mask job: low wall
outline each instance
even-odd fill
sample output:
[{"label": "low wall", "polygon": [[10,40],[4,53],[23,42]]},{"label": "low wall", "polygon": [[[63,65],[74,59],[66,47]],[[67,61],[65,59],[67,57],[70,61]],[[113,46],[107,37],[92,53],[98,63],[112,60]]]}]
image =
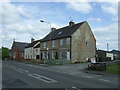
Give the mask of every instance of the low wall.
[{"label": "low wall", "polygon": [[56,59],[52,60],[45,60],[44,64],[45,63],[50,64],[60,64],[58,65],[63,64],[69,64],[70,62],[70,60],[64,59]]}]

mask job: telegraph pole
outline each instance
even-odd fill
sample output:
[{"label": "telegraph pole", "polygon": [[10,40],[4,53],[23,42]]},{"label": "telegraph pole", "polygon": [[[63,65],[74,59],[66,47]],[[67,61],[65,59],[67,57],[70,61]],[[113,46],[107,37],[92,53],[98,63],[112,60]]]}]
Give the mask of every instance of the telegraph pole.
[{"label": "telegraph pole", "polygon": [[107,51],[109,51],[109,44],[107,42]]}]

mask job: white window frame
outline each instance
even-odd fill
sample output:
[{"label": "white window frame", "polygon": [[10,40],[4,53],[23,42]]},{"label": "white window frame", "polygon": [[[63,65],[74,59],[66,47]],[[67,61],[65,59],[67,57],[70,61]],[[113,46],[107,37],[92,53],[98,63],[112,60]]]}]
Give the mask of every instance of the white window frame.
[{"label": "white window frame", "polygon": [[56,44],[54,43],[56,43],[54,39],[52,42],[52,47],[55,47]]},{"label": "white window frame", "polygon": [[68,43],[66,44],[70,44],[70,38],[67,38],[66,42]]},{"label": "white window frame", "polygon": [[43,42],[43,48],[46,48],[46,42]]},{"label": "white window frame", "polygon": [[63,45],[63,39],[60,39],[60,45]]}]

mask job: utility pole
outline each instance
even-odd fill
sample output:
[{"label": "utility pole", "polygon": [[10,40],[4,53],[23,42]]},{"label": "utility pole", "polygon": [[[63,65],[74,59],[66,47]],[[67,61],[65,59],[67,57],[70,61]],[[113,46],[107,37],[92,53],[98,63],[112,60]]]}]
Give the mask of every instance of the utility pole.
[{"label": "utility pole", "polygon": [[44,22],[49,24],[50,28],[50,42],[49,55],[50,56],[49,63],[52,57],[52,52],[51,48],[52,50],[52,45],[51,36],[52,28],[51,27],[51,23],[43,20],[40,20],[40,22]]},{"label": "utility pole", "polygon": [[107,42],[107,51],[109,51],[109,44]]}]

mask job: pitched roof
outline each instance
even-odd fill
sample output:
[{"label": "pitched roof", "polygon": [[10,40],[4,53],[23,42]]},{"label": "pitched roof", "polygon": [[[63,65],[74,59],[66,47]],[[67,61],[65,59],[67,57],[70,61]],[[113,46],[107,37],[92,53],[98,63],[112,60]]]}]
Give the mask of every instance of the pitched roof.
[{"label": "pitched roof", "polygon": [[40,48],[40,43],[34,47],[35,48]]},{"label": "pitched roof", "polygon": [[119,54],[120,56],[120,51],[116,50],[114,50],[110,51],[115,54]]},{"label": "pitched roof", "polygon": [[25,46],[26,46],[30,43],[22,42],[18,42],[14,41],[13,43],[19,50],[20,51],[24,51]]},{"label": "pitched roof", "polygon": [[27,45],[25,48],[29,48],[32,47],[40,41],[41,40],[37,40]]},{"label": "pitched roof", "polygon": [[[83,22],[75,24],[71,26],[66,26],[66,27],[60,28],[53,31],[51,32],[45,37],[41,41],[43,42],[44,41],[50,40],[50,36],[51,36],[51,40],[60,39],[60,38],[65,38],[65,37],[68,37],[71,36],[85,21]],[[51,35],[50,34],[51,34]]]},{"label": "pitched roof", "polygon": [[113,52],[102,50],[97,50],[97,52],[104,53],[111,53]]}]

